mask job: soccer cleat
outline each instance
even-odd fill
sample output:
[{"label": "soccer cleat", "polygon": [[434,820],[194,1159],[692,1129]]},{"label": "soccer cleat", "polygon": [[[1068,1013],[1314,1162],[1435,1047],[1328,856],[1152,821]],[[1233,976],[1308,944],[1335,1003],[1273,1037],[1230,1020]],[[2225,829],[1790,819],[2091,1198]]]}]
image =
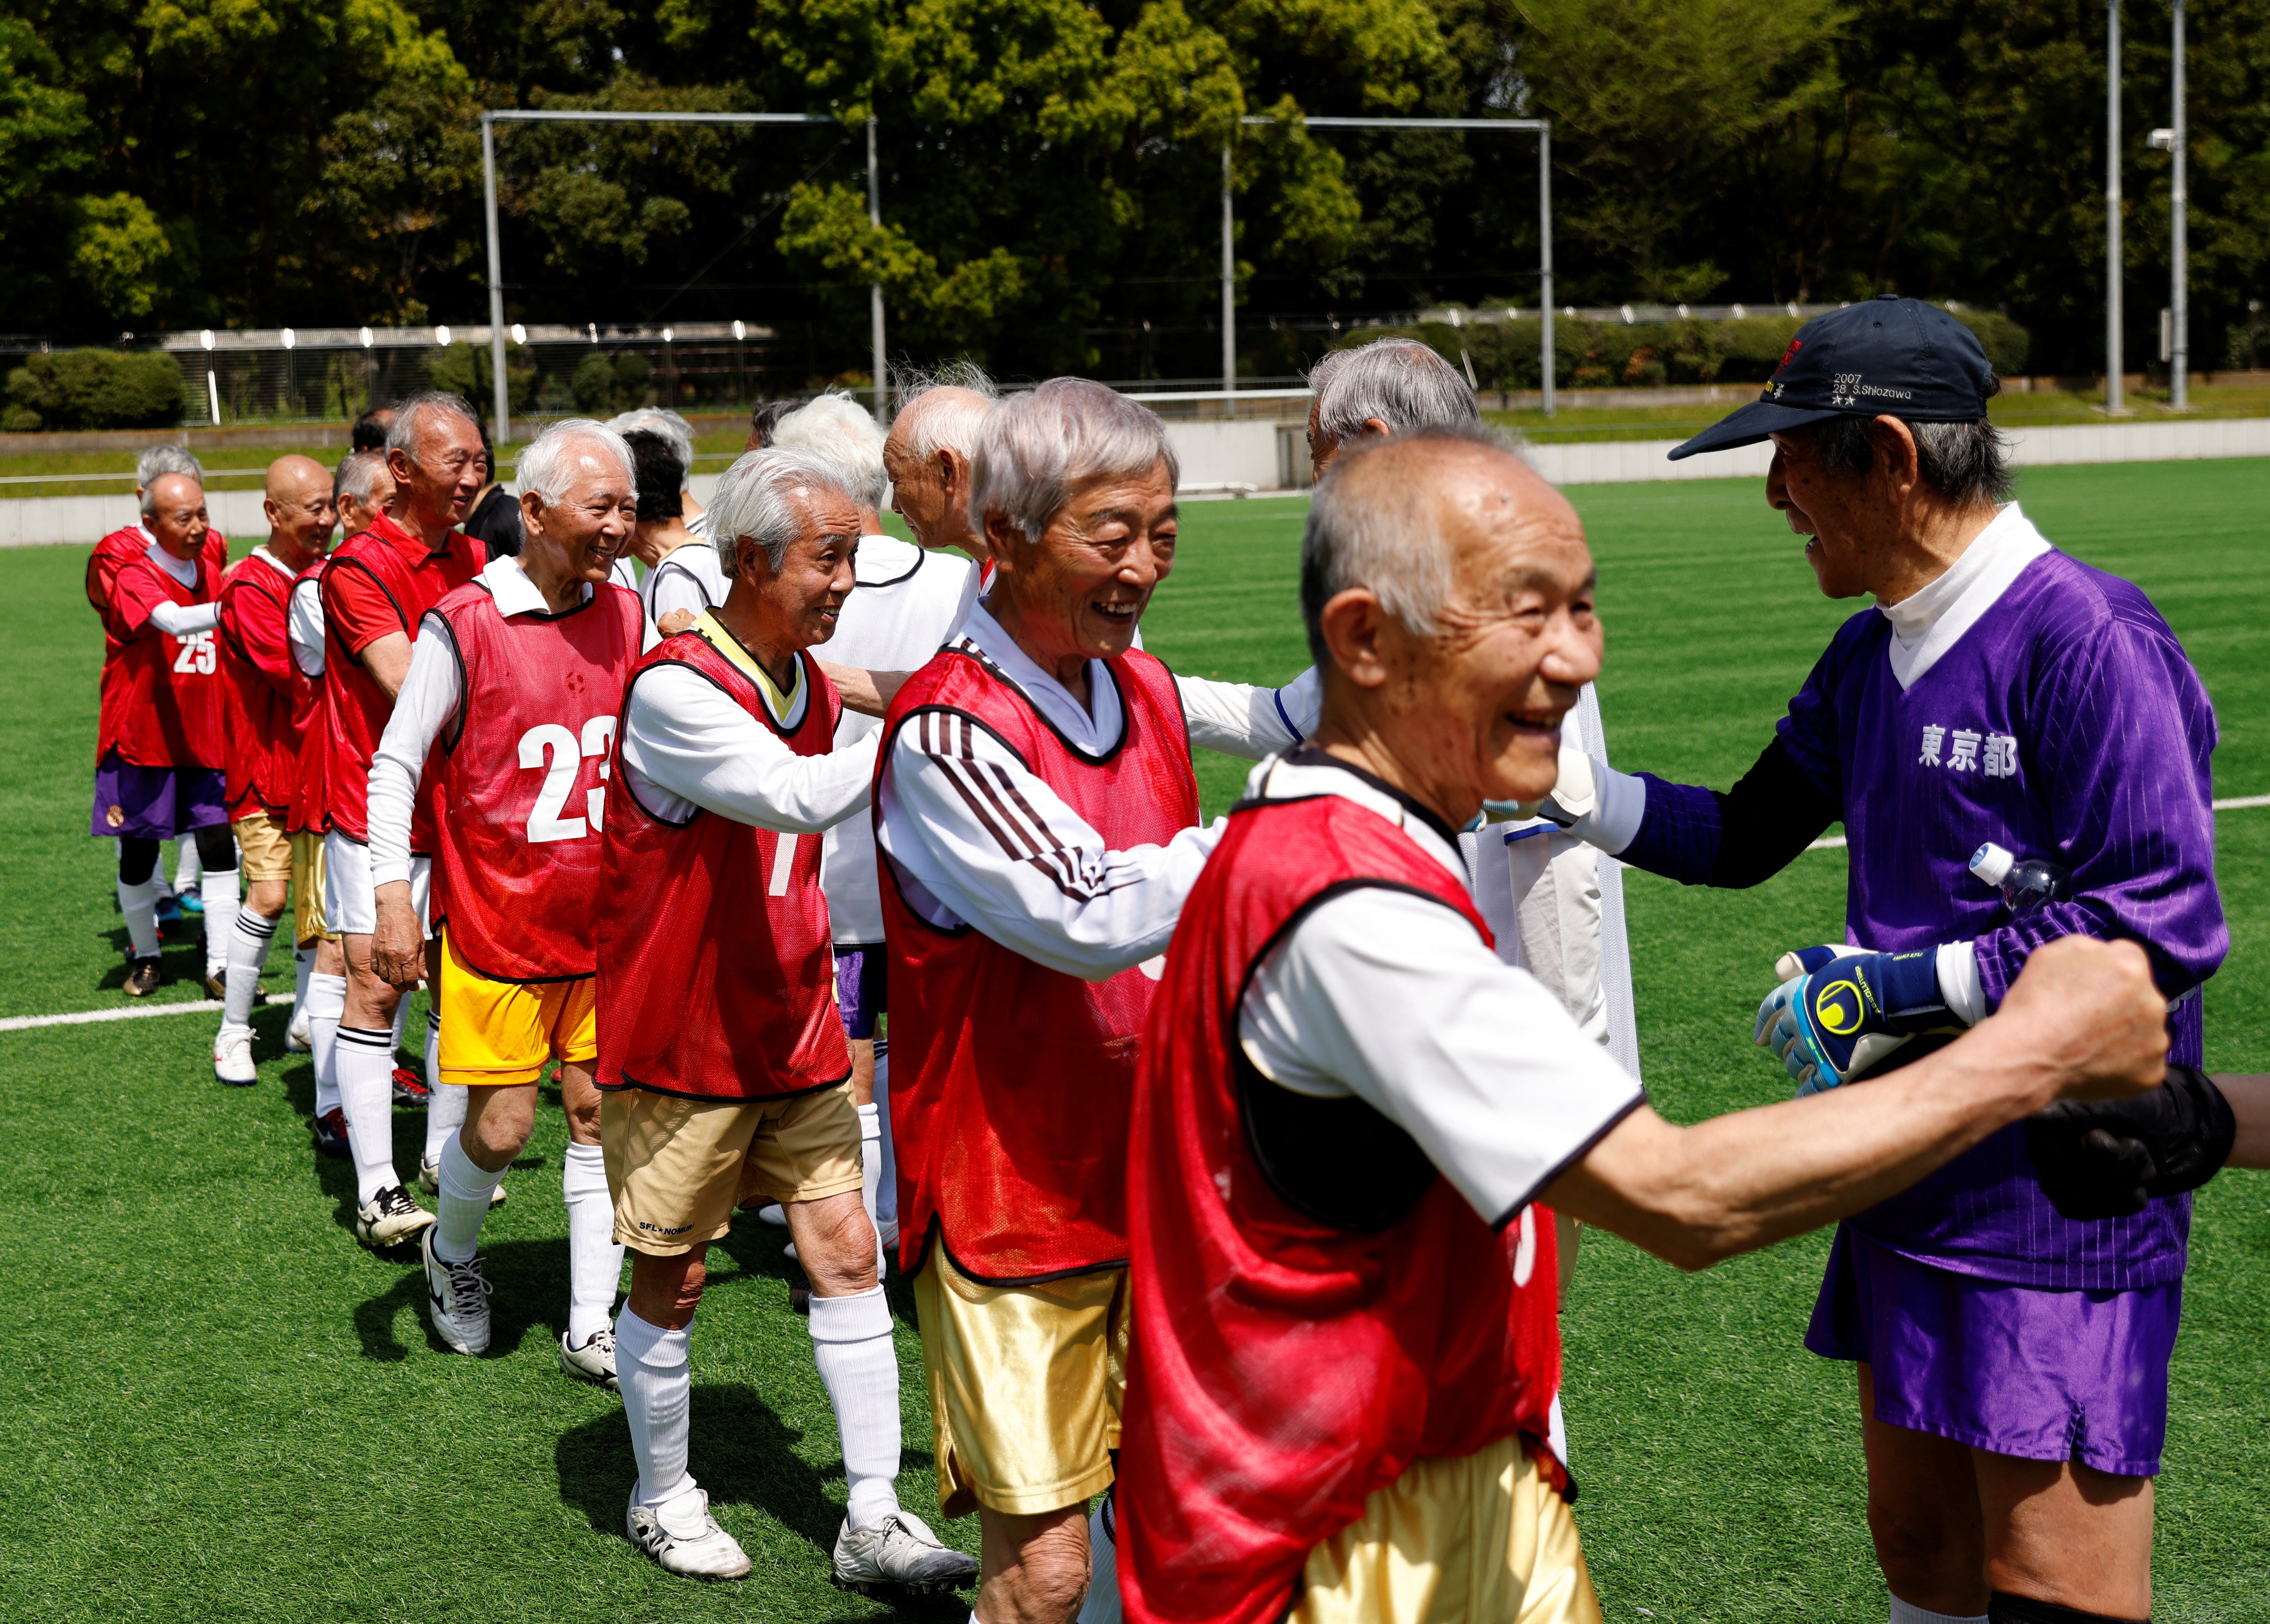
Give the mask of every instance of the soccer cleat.
[{"label": "soccer cleat", "polygon": [[456,1263],[437,1258],[432,1247],[435,1231],[429,1223],[419,1240],[427,1289],[427,1314],[438,1336],[454,1353],[475,1357],[486,1353],[492,1337],[487,1298],[493,1287],[484,1278],[480,1256]]},{"label": "soccer cleat", "polygon": [[[209,999],[219,1002],[226,1002],[227,992],[225,968],[218,970],[209,968],[204,978],[204,986]],[[264,1005],[266,1001],[265,990],[256,987],[251,1002],[256,1005]]]},{"label": "soccer cleat", "polygon": [[561,1370],[569,1376],[619,1390],[614,1332],[611,1327],[597,1331],[580,1349],[570,1346],[568,1333],[563,1331],[560,1344],[560,1363]]},{"label": "soccer cleat", "polygon": [[345,1116],[342,1108],[335,1107],[314,1119],[311,1124],[315,1149],[323,1154],[337,1158],[345,1158],[351,1154]]},{"label": "soccer cleat", "polygon": [[159,926],[180,923],[183,916],[178,900],[169,889],[166,889],[162,886],[155,902],[155,920]]},{"label": "soccer cleat", "polygon": [[200,886],[196,883],[182,888],[174,896],[180,913],[201,917],[204,912]]},{"label": "soccer cleat", "polygon": [[769,1203],[759,1208],[756,1215],[761,1222],[777,1227],[786,1227],[787,1221],[783,1205],[778,1203]]},{"label": "soccer cleat", "polygon": [[668,1572],[686,1576],[738,1580],[751,1572],[751,1561],[742,1548],[708,1514],[707,1492],[696,1487],[657,1508],[640,1505],[634,1488],[626,1517],[627,1534],[636,1546]]},{"label": "soccer cleat", "polygon": [[235,1086],[251,1086],[258,1081],[256,1068],[251,1055],[252,1034],[249,1028],[221,1032],[216,1039],[213,1060],[217,1079],[222,1083]]},{"label": "soccer cleat", "polygon": [[913,1596],[932,1595],[962,1588],[977,1581],[979,1563],[967,1554],[942,1545],[919,1518],[901,1509],[872,1529],[854,1530],[845,1522],[834,1548],[831,1579],[838,1588],[869,1596],[897,1593]]},{"label": "soccer cleat", "polygon": [[[439,1168],[438,1161],[428,1162],[421,1161],[419,1182],[420,1188],[428,1193],[438,1197],[440,1192]],[[501,1181],[492,1190],[489,1205],[493,1208],[506,1204],[506,1192]]]},{"label": "soccer cleat", "polygon": [[303,1054],[311,1052],[312,1042],[308,1019],[303,1007],[295,1011],[286,1032],[285,1048],[287,1053]]},{"label": "soccer cleat", "polygon": [[146,958],[130,958],[123,989],[127,996],[135,997],[148,997],[166,980],[160,960],[153,955]]},{"label": "soccer cleat", "polygon": [[358,1210],[355,1228],[358,1238],[375,1250],[382,1250],[410,1242],[435,1221],[433,1213],[418,1205],[399,1184],[386,1188]]},{"label": "soccer cleat", "polygon": [[429,1101],[430,1090],[422,1078],[416,1072],[405,1067],[397,1066],[392,1072],[393,1102],[397,1105],[424,1106]]}]

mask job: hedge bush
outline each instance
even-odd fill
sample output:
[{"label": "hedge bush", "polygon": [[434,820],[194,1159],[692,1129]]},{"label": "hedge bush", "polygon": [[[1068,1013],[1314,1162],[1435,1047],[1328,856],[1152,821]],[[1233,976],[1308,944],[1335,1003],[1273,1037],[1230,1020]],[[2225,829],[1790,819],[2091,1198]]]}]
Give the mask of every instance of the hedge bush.
[{"label": "hedge bush", "polygon": [[[1778,315],[1710,322],[1698,320],[1627,323],[1562,317],[1555,320],[1555,385],[1563,389],[1765,382],[1777,366],[1804,320]],[[1458,366],[1463,350],[1480,388],[1492,391],[1539,388],[1540,322],[1532,316],[1513,322],[1454,327],[1446,323],[1352,330],[1337,347],[1347,347],[1391,335],[1416,338]],[[2031,342],[2027,330],[2000,313],[1960,309],[1952,314],[1977,336],[1998,374],[2022,374]]]},{"label": "hedge bush", "polygon": [[6,384],[7,408],[0,416],[0,428],[11,432],[168,426],[179,422],[183,412],[183,374],[174,357],[164,352],[84,349],[35,354],[9,374]]}]

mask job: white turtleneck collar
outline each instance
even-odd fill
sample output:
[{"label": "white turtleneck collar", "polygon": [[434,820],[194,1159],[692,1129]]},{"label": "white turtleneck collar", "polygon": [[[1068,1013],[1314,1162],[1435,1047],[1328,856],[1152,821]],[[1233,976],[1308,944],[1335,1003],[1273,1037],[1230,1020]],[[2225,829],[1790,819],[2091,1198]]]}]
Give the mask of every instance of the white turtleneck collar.
[{"label": "white turtleneck collar", "polygon": [[2000,505],[1996,517],[1940,576],[1899,603],[1878,608],[1893,627],[1893,641],[1888,651],[1894,674],[1904,691],[1923,677],[2000,597],[2031,560],[2051,549],[2014,501]]}]

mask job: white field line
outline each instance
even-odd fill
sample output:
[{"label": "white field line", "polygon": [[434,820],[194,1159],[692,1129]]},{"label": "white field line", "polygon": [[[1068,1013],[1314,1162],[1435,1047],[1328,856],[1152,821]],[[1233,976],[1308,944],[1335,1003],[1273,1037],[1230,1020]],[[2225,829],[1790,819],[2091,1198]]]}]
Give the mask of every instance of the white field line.
[{"label": "white field line", "polygon": [[149,1006],[143,1005],[48,1015],[0,1019],[0,1033],[49,1027],[97,1023],[191,1013],[211,1013],[222,1012],[225,1006],[219,1001],[204,1000]]},{"label": "white field line", "polygon": [[[2218,812],[2270,806],[2270,795],[2220,799],[2212,802],[2212,810]],[[1806,849],[1814,850],[1843,849],[1847,846],[1847,837],[1840,835],[1827,837],[1812,842]]]}]

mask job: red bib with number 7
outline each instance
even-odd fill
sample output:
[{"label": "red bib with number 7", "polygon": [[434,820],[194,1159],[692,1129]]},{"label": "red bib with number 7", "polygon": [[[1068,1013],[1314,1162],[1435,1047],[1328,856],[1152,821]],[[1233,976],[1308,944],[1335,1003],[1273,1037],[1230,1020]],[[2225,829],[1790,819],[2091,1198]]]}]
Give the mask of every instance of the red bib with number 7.
[{"label": "red bib with number 7", "polygon": [[434,608],[456,650],[463,684],[459,712],[438,738],[421,790],[437,795],[437,896],[445,899],[449,935],[466,966],[491,980],[527,983],[580,979],[596,971],[595,925],[607,776],[622,696],[641,646],[642,609],[636,595],[610,582],[574,610],[501,615],[489,590],[478,580],[445,596]]}]

